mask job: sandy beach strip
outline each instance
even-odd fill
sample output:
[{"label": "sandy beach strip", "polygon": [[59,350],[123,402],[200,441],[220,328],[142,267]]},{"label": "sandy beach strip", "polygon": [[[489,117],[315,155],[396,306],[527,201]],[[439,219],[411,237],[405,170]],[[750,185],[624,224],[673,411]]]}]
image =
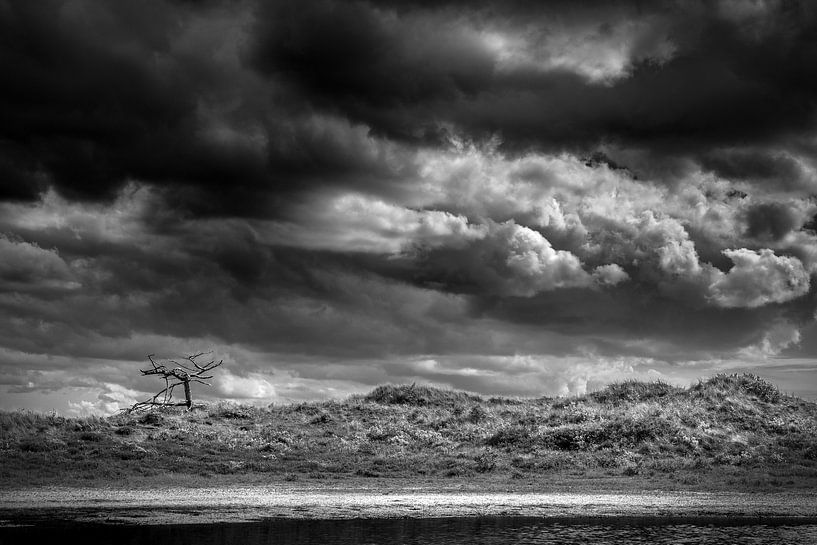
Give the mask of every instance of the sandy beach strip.
[{"label": "sandy beach strip", "polygon": [[632,516],[637,517],[788,517],[817,518],[817,494],[808,492],[764,493],[661,492],[628,493],[514,492],[443,492],[418,489],[389,490],[246,486],[209,488],[170,488],[150,490],[133,490],[109,488],[70,488],[54,487],[0,490],[0,519],[6,524],[43,520],[154,524],[232,522],[260,520],[273,517],[309,519],[387,518],[405,517],[420,518],[487,516],[576,517]]}]

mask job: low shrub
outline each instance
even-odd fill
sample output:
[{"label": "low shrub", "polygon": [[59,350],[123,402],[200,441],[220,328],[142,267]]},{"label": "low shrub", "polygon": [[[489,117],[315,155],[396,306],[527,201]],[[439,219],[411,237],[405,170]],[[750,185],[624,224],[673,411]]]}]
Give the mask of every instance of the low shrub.
[{"label": "low shrub", "polygon": [[139,418],[138,422],[142,424],[151,425],[160,425],[164,420],[161,414],[157,411],[149,411]]},{"label": "low shrub", "polygon": [[388,405],[438,406],[452,406],[467,402],[482,402],[481,397],[464,392],[447,390],[426,386],[413,385],[380,385],[364,397],[365,400]]},{"label": "low shrub", "polygon": [[488,438],[485,442],[485,445],[497,447],[506,447],[527,448],[533,445],[533,440],[530,429],[522,426],[510,426],[499,430]]},{"label": "low shrub", "polygon": [[640,472],[640,468],[636,465],[626,465],[622,471],[622,474],[626,476],[634,476],[639,474]]},{"label": "low shrub", "polygon": [[468,413],[468,421],[477,424],[483,421],[487,418],[488,414],[487,410],[480,405],[474,405]]},{"label": "low shrub", "polygon": [[497,465],[498,456],[494,453],[490,452],[482,452],[475,457],[476,466],[475,468],[478,473],[485,473],[493,471]]},{"label": "low shrub", "polygon": [[19,450],[23,452],[30,453],[49,452],[54,450],[55,445],[43,439],[32,438],[20,442],[18,445]]},{"label": "low shrub", "polygon": [[541,434],[541,443],[548,448],[555,450],[568,451],[583,450],[594,444],[598,441],[599,431],[597,428],[593,428],[577,426],[565,426],[548,429]]},{"label": "low shrub", "polygon": [[643,382],[632,380],[621,382],[613,383],[600,390],[592,393],[588,396],[599,403],[608,403],[616,405],[623,403],[642,402],[656,400],[677,394],[683,391],[682,389],[668,384],[659,380],[654,382]]},{"label": "low shrub", "polygon": [[309,423],[313,425],[319,425],[331,423],[333,421],[332,416],[324,412],[322,412],[311,419]]},{"label": "low shrub", "polygon": [[700,381],[690,389],[698,394],[713,394],[722,396],[737,393],[741,393],[753,396],[762,401],[769,403],[778,403],[783,396],[776,386],[756,375],[745,373],[743,374],[719,374],[705,381]]},{"label": "low shrub", "polygon": [[89,431],[79,433],[79,439],[83,441],[92,442],[97,442],[102,441],[103,437],[100,433]]}]

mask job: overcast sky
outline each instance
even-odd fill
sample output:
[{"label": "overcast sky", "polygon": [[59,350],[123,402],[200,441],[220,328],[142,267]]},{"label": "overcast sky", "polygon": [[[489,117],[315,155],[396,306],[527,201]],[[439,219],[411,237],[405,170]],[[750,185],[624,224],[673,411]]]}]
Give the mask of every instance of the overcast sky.
[{"label": "overcast sky", "polygon": [[211,389],[194,385],[194,396],[260,403],[337,398],[385,383],[426,383],[481,393],[531,396],[581,393],[614,381],[635,378],[685,384],[718,372],[752,371],[805,398],[817,398],[817,219],[817,5],[803,1],[639,2],[435,1],[0,1],[0,408],[55,409],[64,414],[110,413],[159,389],[137,371],[150,353],[162,358],[208,350],[225,362]]}]

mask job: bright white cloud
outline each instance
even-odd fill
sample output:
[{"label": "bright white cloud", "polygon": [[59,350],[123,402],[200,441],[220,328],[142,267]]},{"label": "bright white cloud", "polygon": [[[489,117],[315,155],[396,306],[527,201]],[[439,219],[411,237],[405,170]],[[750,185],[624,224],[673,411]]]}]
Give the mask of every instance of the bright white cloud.
[{"label": "bright white cloud", "polygon": [[495,251],[504,253],[503,257],[493,262],[487,254],[485,259],[503,279],[503,287],[508,294],[529,296],[541,291],[546,291],[566,287],[585,287],[591,284],[591,277],[583,270],[581,262],[576,256],[567,251],[555,250],[547,239],[538,232],[510,221],[495,228],[488,240],[489,248],[481,249],[489,254]]},{"label": "bright white cloud", "polygon": [[806,294],[810,286],[810,278],[799,259],[792,257],[778,256],[770,249],[755,251],[744,248],[723,251],[734,263],[734,267],[710,286],[710,299],[720,307],[740,307],[753,308],[772,303],[783,303]]},{"label": "bright white cloud", "polygon": [[86,417],[89,416],[109,416],[129,407],[140,400],[140,393],[136,391],[114,383],[103,383],[98,386],[101,391],[94,400],[84,399],[68,402],[68,414],[72,416]]},{"label": "bright white cloud", "polygon": [[276,397],[276,392],[275,388],[268,378],[262,375],[255,373],[250,373],[245,376],[239,376],[232,373],[226,369],[221,369],[214,381],[214,385],[217,391],[224,396],[230,399],[241,400],[249,400],[247,399],[272,401]]},{"label": "bright white cloud", "polygon": [[614,286],[629,279],[629,275],[618,264],[609,264],[596,267],[593,272],[593,277],[602,285]]}]

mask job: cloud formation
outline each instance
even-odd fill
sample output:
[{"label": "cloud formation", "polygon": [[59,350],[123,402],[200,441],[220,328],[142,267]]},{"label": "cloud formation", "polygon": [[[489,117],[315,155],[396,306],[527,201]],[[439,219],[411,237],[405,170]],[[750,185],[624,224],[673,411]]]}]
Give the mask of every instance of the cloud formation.
[{"label": "cloud formation", "polygon": [[28,291],[42,289],[68,289],[80,287],[77,283],[71,280],[73,276],[69,266],[60,257],[56,251],[43,249],[36,244],[10,239],[4,236],[0,236],[0,281],[6,290]]},{"label": "cloud formation", "polygon": [[343,395],[381,383],[417,380],[489,393],[567,393],[598,386],[595,378],[658,377],[677,382],[717,369],[778,369],[787,360],[800,362],[790,372],[814,384],[817,247],[817,105],[817,9],[809,2],[653,2],[648,4],[502,1],[347,0],[178,2],[174,1],[0,0],[0,102],[0,390],[3,406],[38,406],[38,394],[64,410],[108,412],[151,390],[135,372],[147,353],[168,355],[212,349],[229,362],[210,396],[258,402]]},{"label": "cloud formation", "polygon": [[805,295],[810,289],[810,277],[798,259],[791,257],[778,257],[770,249],[764,249],[757,252],[743,248],[723,251],[734,262],[735,266],[710,286],[712,300],[722,307],[757,307],[772,303],[782,303]]}]

